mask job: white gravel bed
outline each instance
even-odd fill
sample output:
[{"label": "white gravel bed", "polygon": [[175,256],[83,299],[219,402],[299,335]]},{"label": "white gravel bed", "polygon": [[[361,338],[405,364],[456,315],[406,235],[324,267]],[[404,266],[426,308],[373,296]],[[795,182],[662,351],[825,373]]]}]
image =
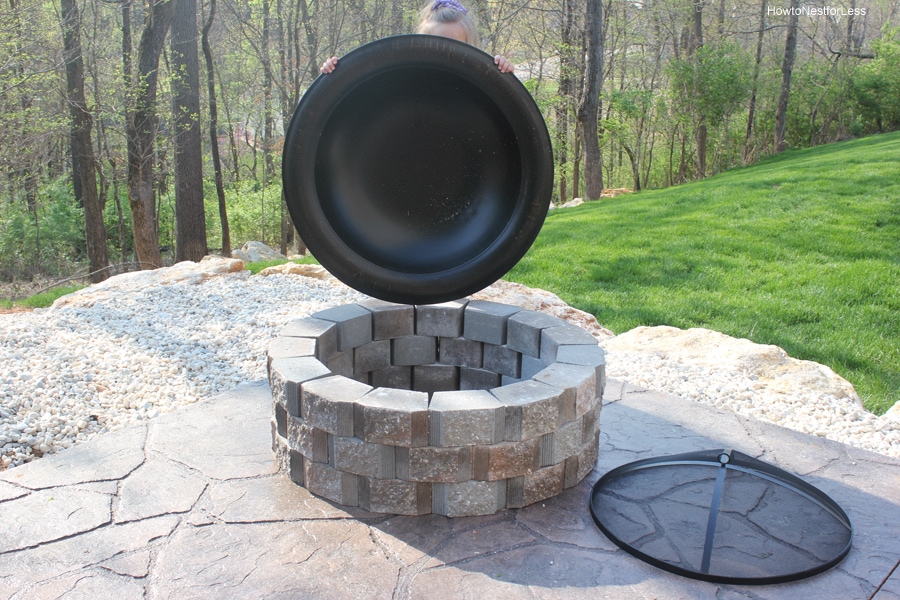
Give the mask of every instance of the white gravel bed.
[{"label": "white gravel bed", "polygon": [[[100,296],[88,307],[61,307],[26,313],[0,315],[0,470],[10,468],[90,438],[215,395],[244,382],[265,378],[265,352],[270,339],[291,319],[302,317],[327,307],[357,302],[365,297],[340,284],[297,276],[274,275],[266,277],[217,276],[198,284],[177,283]],[[622,351],[608,354],[608,375],[641,386],[681,396],[891,456],[900,457],[900,429],[889,420],[838,404],[830,405],[814,394],[795,398],[791,405],[771,405],[753,393],[753,381],[733,373],[709,372]]]},{"label": "white gravel bed", "polygon": [[265,357],[269,341],[289,321],[335,305],[359,302],[364,297],[348,288],[309,278],[276,275],[267,277],[220,276],[199,283],[164,285],[98,299],[91,307],[53,308],[35,312],[0,315],[0,471],[108,431],[173,410],[230,389],[243,382],[266,378]]}]

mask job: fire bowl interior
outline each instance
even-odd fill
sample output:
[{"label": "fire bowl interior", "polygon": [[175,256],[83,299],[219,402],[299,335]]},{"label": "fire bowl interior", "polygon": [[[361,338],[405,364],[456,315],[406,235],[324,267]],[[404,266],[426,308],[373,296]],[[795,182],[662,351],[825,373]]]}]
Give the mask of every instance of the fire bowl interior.
[{"label": "fire bowl interior", "polygon": [[412,515],[434,513],[449,516],[484,515],[541,501],[577,484],[592,470],[598,455],[599,417],[605,380],[604,353],[590,333],[550,315],[492,302],[460,300],[430,305],[395,304],[374,300],[331,308],[288,324],[268,347],[268,371],[274,402],[273,447],[281,465],[295,483],[332,502],[376,512]]}]

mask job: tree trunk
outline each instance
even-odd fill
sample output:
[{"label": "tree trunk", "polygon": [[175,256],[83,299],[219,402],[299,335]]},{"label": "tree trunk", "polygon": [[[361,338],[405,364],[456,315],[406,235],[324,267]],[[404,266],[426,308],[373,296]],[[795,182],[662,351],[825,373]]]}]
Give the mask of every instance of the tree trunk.
[{"label": "tree trunk", "polygon": [[222,256],[231,257],[231,248],[230,231],[227,213],[223,174],[222,171],[218,140],[218,116],[214,65],[211,48],[209,41],[209,32],[214,21],[216,9],[216,0],[210,0],[209,7],[209,14],[202,31],[202,47],[205,59],[207,79],[209,109],[209,132],[219,213],[221,226]]},{"label": "tree trunk", "polygon": [[568,199],[566,170],[568,166],[568,145],[570,114],[573,84],[572,77],[575,67],[572,52],[572,29],[574,16],[570,0],[563,0],[563,11],[562,20],[560,68],[559,85],[559,97],[555,106],[556,124],[556,155],[558,182],[558,198],[560,203],[565,203]]},{"label": "tree trunk", "polygon": [[782,66],[782,84],[776,112],[775,147],[775,152],[782,152],[786,145],[784,138],[791,79],[796,50],[800,4],[800,0],[791,0],[791,13],[789,19],[788,29]]},{"label": "tree trunk", "polygon": [[[697,159],[698,175],[701,179],[706,176],[707,150],[707,144],[708,132],[705,117],[706,115],[700,114],[698,117],[695,139],[697,150]],[[693,24],[690,48],[696,65],[699,58],[696,53],[703,45],[703,16],[704,0],[693,0],[693,15],[692,24]],[[694,97],[704,92],[696,88],[697,77],[693,78],[695,82]]]},{"label": "tree trunk", "polygon": [[742,157],[744,164],[748,163],[751,157],[752,138],[754,126],[757,94],[759,74],[762,54],[764,34],[766,22],[767,4],[767,0],[761,0],[760,18],[756,52],[756,56],[752,80],[751,93],[748,110],[748,116],[744,147]]},{"label": "tree trunk", "polygon": [[598,132],[599,102],[603,76],[603,21],[601,0],[587,0],[586,24],[587,44],[584,91],[577,113],[578,123],[583,135],[585,180],[586,188],[585,195],[588,200],[599,200],[603,187],[603,175]]},{"label": "tree trunk", "polygon": [[197,42],[196,0],[175,0],[171,35],[173,108],[175,128],[174,142],[176,237],[176,263],[187,260],[199,262],[208,252],[203,193],[201,138],[199,95],[199,70]]},{"label": "tree trunk", "polygon": [[86,243],[92,282],[102,281],[109,275],[105,270],[109,265],[107,251],[106,229],[103,221],[102,204],[98,195],[96,176],[96,164],[91,139],[92,119],[86,103],[84,88],[84,68],[80,40],[80,16],[75,0],[61,0],[62,27],[66,70],[67,99],[71,121],[70,138],[72,161],[72,175],[75,182],[76,198],[84,207]]},{"label": "tree trunk", "polygon": [[128,165],[129,202],[131,209],[135,253],[142,269],[150,269],[162,267],[162,260],[158,243],[158,231],[155,208],[154,185],[155,143],[158,126],[158,116],[156,110],[159,59],[173,15],[173,0],[157,1],[147,15],[138,53],[138,82],[132,87],[135,91],[134,115],[128,119],[127,131],[129,160]]}]

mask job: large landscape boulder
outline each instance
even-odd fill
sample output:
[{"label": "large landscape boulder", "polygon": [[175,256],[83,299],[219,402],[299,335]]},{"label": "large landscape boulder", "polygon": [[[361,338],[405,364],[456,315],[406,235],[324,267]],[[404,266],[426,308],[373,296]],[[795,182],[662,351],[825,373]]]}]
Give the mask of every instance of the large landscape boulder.
[{"label": "large landscape boulder", "polygon": [[315,279],[337,281],[325,268],[319,265],[311,264],[301,264],[289,262],[282,264],[268,267],[259,272],[259,275],[264,277],[272,275],[298,275]]},{"label": "large landscape boulder", "polygon": [[255,241],[248,241],[239,249],[232,250],[232,257],[237,258],[247,263],[274,260],[287,260],[284,255],[261,242]]},{"label": "large landscape boulder", "polygon": [[603,327],[592,314],[571,307],[556,295],[545,290],[527,287],[521,284],[500,280],[488,287],[472,295],[473,299],[490,301],[517,306],[527,310],[532,310],[547,313],[567,321],[583,329],[592,335],[599,341],[606,340],[615,336],[613,332]]},{"label": "large landscape boulder", "polygon": [[666,326],[635,328],[603,343],[605,349],[615,352],[639,353],[659,358],[674,365],[695,366],[707,370],[746,376],[754,381],[758,392],[783,395],[797,394],[799,390],[813,390],[839,398],[850,400],[861,408],[862,404],[853,386],[827,366],[814,362],[790,357],[782,348],[772,345],[758,344],[746,339],[739,339],[711,330],[700,328],[682,329]]}]

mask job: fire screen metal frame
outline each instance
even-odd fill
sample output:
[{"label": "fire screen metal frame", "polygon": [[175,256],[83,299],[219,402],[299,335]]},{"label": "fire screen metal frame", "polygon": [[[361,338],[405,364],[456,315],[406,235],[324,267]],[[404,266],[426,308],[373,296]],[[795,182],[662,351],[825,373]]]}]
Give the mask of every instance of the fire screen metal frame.
[{"label": "fire screen metal frame", "polygon": [[[853,532],[849,518],[840,506],[825,493],[799,478],[779,468],[731,449],[727,448],[719,450],[707,450],[641,460],[618,467],[608,472],[594,485],[590,500],[590,511],[595,523],[612,542],[630,554],[658,568],[687,577],[715,583],[763,585],[789,582],[813,576],[828,570],[842,561],[851,549]],[[836,524],[846,528],[846,542],[833,557],[814,567],[787,573],[777,573],[767,576],[732,576],[710,573],[710,568],[726,478],[729,472],[745,473],[762,479],[795,493],[828,514]],[[604,520],[605,515],[600,500],[607,488],[618,479],[646,469],[671,467],[685,465],[709,466],[717,469],[705,532],[702,556],[699,569],[684,568],[642,551],[620,538]]]}]

